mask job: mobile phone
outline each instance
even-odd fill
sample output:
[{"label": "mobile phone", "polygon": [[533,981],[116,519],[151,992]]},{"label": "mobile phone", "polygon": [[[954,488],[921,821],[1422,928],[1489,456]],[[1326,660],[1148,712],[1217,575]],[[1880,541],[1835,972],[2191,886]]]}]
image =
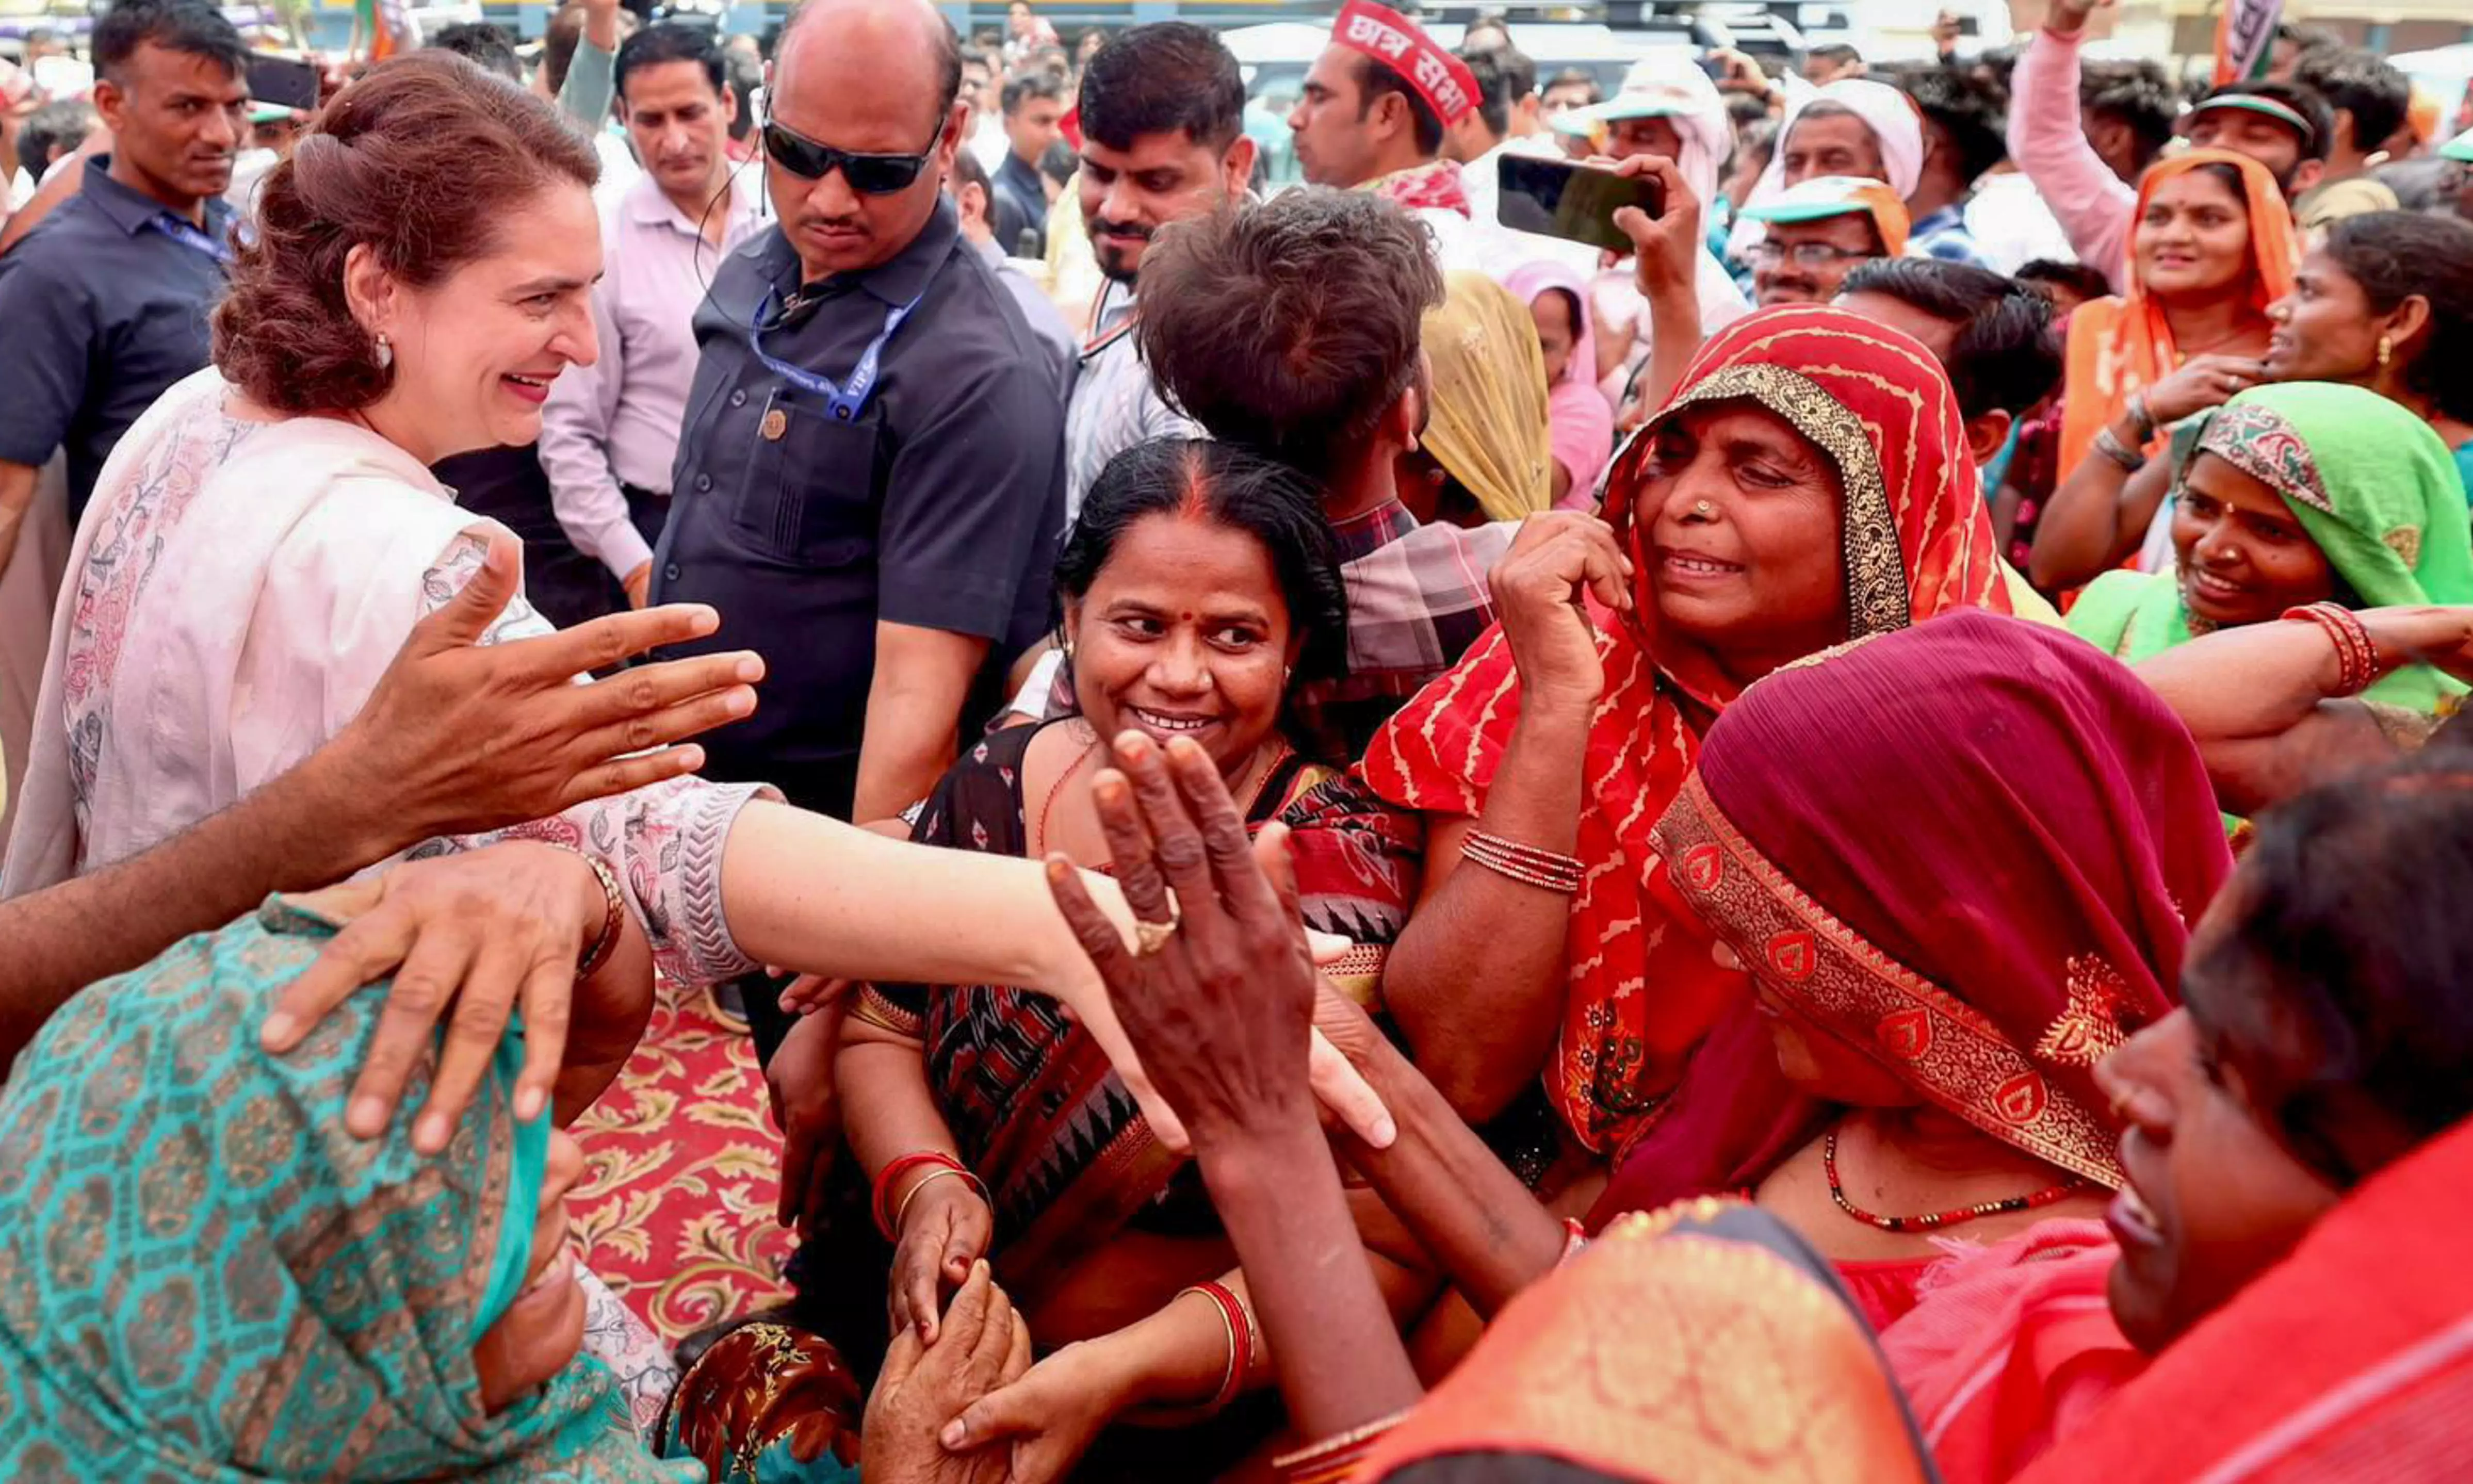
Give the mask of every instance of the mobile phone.
[{"label": "mobile phone", "polygon": [[320,70],[311,60],[266,54],[252,54],[248,58],[246,82],[249,98],[257,103],[310,112],[320,108]]},{"label": "mobile phone", "polygon": [[1662,181],[1653,177],[1622,177],[1575,162],[1505,154],[1498,156],[1499,181],[1498,220],[1508,228],[1552,236],[1621,253],[1633,251],[1633,243],[1612,222],[1617,208],[1635,205],[1654,220],[1662,215],[1665,203]]}]

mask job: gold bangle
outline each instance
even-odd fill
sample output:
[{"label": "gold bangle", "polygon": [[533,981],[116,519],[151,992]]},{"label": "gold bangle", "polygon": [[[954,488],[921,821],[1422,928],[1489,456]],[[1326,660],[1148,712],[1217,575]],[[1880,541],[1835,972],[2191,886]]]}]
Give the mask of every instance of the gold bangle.
[{"label": "gold bangle", "polygon": [[939,1166],[931,1169],[912,1184],[897,1207],[892,1225],[897,1240],[902,1229],[908,1207],[925,1187],[939,1178],[960,1178],[970,1182],[983,1202],[993,1210],[993,1204],[984,1183],[972,1171],[958,1167]]},{"label": "gold bangle", "polygon": [[1409,1416],[1413,1409],[1404,1409],[1349,1430],[1318,1440],[1295,1451],[1273,1458],[1273,1468],[1289,1475],[1291,1484],[1319,1484],[1347,1477],[1347,1471],[1362,1459],[1373,1444]]},{"label": "gold bangle", "polygon": [[575,975],[578,980],[589,977],[601,969],[613,951],[621,935],[624,899],[614,874],[603,859],[571,846],[557,842],[545,842],[579,858],[591,870],[604,895],[605,916],[596,939],[579,961]]}]

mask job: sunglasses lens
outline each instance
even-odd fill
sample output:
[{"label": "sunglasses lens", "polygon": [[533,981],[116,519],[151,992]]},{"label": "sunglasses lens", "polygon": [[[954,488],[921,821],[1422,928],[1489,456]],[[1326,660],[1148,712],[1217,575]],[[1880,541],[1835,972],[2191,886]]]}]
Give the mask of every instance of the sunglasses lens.
[{"label": "sunglasses lens", "polygon": [[924,162],[915,156],[844,156],[842,162],[848,183],[856,193],[872,195],[893,193],[905,189],[915,181]]},{"label": "sunglasses lens", "polygon": [[831,165],[830,152],[776,125],[766,124],[763,130],[763,140],[767,156],[792,173],[805,179],[819,179]]},{"label": "sunglasses lens", "polygon": [[848,154],[800,136],[776,124],[766,124],[762,132],[767,156],[802,179],[816,180],[838,168],[851,190],[863,195],[890,194],[909,188],[925,165],[924,156]]}]

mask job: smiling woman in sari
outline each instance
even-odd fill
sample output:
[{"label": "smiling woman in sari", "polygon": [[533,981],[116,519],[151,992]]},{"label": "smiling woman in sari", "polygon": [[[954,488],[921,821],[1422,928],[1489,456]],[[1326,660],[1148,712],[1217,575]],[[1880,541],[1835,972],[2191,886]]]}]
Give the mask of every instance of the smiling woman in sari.
[{"label": "smiling woman in sari", "polygon": [[1615,1159],[1653,1124],[1690,1057],[1725,1009],[1744,1003],[1745,975],[1712,963],[1665,871],[1649,831],[1689,775],[1710,724],[1759,676],[1838,642],[1896,630],[1966,604],[2007,609],[1992,537],[1950,386],[1934,358],[1913,340],[1836,309],[1794,306],[1746,317],[1707,343],[1669,406],[1629,447],[1608,476],[1609,512],[1626,534],[1572,512],[1532,517],[1492,580],[1503,623],[1408,705],[1374,741],[1360,768],[1380,796],[1427,815],[1430,850],[1425,894],[1391,960],[1383,992],[1419,1062],[1465,1117],[1491,1121],[1542,1078],[1565,1169],[1545,1179],[1587,1206],[1587,1172]]},{"label": "smiling woman in sari", "polygon": [[[1208,1415],[1270,1377],[1273,1358],[1238,1335],[1245,1284],[1190,1162],[1157,1141],[1094,1041],[1035,995],[1002,985],[882,985],[865,990],[837,1062],[851,1145],[876,1184],[876,1221],[892,1241],[889,1308],[893,1327],[931,1334],[939,1301],[982,1255],[992,1260],[1044,1347],[1066,1347],[993,1401],[1025,1437],[1024,1478],[1061,1473],[1117,1414],[1149,1406]],[[1092,792],[1106,739],[1126,730],[1196,740],[1212,757],[1252,828],[1286,830],[1307,922],[1361,945],[1335,971],[1366,996],[1414,886],[1415,822],[1378,804],[1330,764],[1300,754],[1281,722],[1295,685],[1331,673],[1345,646],[1344,592],[1315,491],[1300,475],[1224,443],[1176,440],[1145,443],[1115,459],[1094,485],[1058,566],[1075,715],[986,738],[950,771],[923,808],[914,838],[956,850],[1107,863]],[[1216,1445],[1179,1441],[1178,1468],[1198,1478]],[[1230,1417],[1228,1437],[1263,1430],[1242,1412]],[[855,1254],[835,1285],[858,1288]]]},{"label": "smiling woman in sari", "polygon": [[[2473,603],[2473,547],[2452,454],[2426,420],[2391,399],[2361,387],[2323,381],[2272,384],[2244,393],[2206,419],[2176,494],[2172,521],[2173,571],[2109,573],[2089,586],[2068,616],[2070,630],[2125,660],[2137,662],[2207,632],[2270,621],[2308,605],[2331,603],[2342,609]],[[2392,669],[2361,690],[2366,700],[2428,715],[2463,686],[2428,664]]]}]

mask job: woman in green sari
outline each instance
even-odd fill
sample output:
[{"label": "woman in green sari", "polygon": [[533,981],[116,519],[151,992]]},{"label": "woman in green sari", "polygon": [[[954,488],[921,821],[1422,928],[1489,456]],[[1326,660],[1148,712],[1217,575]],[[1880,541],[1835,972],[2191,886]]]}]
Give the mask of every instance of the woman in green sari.
[{"label": "woman in green sari", "polygon": [[277,900],[257,917],[184,941],[141,970],[88,988],[60,1009],[13,1066],[0,1110],[0,1476],[14,1480],[204,1480],[448,1477],[490,1480],[663,1481],[695,1478],[694,1466],[658,1463],[634,1432],[611,1372],[579,1353],[584,1317],[562,1207],[583,1161],[547,1112],[524,1123],[511,1113],[522,1040],[510,1031],[484,1091],[440,1156],[416,1154],[409,1134],[415,1098],[384,1137],[364,1142],[344,1129],[344,1108],[386,996],[364,991],[284,1056],[264,1051],[257,1031],[278,991],[309,967],[332,930],[324,921]]},{"label": "woman in green sari", "polygon": [[[365,1139],[345,1128],[345,1108],[388,1005],[389,985],[360,990],[281,1054],[266,1050],[259,1032],[279,994],[317,961],[341,917],[365,908],[376,894],[348,886],[306,898],[274,898],[256,915],[180,943],[141,969],[87,987],[60,1009],[15,1062],[0,1093],[0,1478],[14,1484],[282,1484],[311,1480],[452,1479],[502,1484],[690,1484],[708,1475],[673,1426],[659,1459],[635,1428],[616,1376],[583,1345],[588,1315],[564,1208],[586,1161],[559,1124],[580,1113],[634,1049],[642,1015],[598,1015],[577,1021],[552,1105],[527,1120],[514,1116],[524,1035],[510,1025],[478,1091],[437,1155],[417,1152],[410,1132],[435,1069],[424,1062],[384,1132]],[[1029,1338],[981,1265],[944,1314],[946,1344],[898,1340],[865,1409],[869,1479],[995,1479],[1005,1458],[950,1461],[936,1437],[951,1416],[1029,1368]],[[723,1476],[780,1484],[858,1484],[856,1385],[826,1355],[794,1416],[765,1420]],[[599,971],[651,980],[641,936],[629,927]],[[525,872],[522,843],[457,858]]]},{"label": "woman in green sari", "polygon": [[[2234,397],[2206,420],[2181,471],[2173,522],[2175,566],[2161,573],[2113,572],[2091,584],[2067,616],[2070,630],[2133,664],[2201,634],[2277,619],[2294,608],[2330,600],[2347,609],[2473,602],[2473,541],[2452,454],[2423,419],[2377,394],[2346,384],[2302,382],[2262,386]],[[2394,670],[2364,692],[2365,700],[2427,715],[2466,687],[2426,664]]]}]

